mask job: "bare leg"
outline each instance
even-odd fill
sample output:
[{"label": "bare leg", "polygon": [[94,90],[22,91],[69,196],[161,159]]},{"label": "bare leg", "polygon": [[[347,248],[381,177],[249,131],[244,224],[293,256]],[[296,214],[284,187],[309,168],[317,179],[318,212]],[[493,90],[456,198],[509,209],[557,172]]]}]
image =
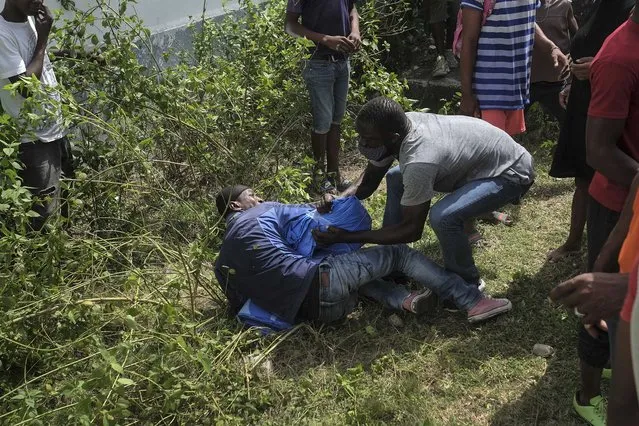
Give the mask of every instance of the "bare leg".
[{"label": "bare leg", "polygon": [[603,369],[590,366],[583,361],[580,361],[581,379],[581,389],[578,395],[578,402],[582,405],[588,405],[591,399],[601,394],[601,377]]},{"label": "bare leg", "polygon": [[339,162],[340,142],[341,130],[340,125],[332,124],[330,129],[326,137],[326,151],[327,169],[327,173],[335,173],[335,177],[339,179]]},{"label": "bare leg", "polygon": [[571,212],[571,220],[569,234],[565,243],[548,254],[548,260],[554,261],[566,255],[581,250],[582,239],[587,217],[588,194],[589,180],[580,178],[575,179],[576,186],[572,201]]},{"label": "bare leg", "polygon": [[431,32],[437,51],[437,55],[442,55],[445,53],[446,29],[446,22],[439,22],[437,23],[431,23]]},{"label": "bare leg", "polygon": [[327,134],[320,134],[313,132],[311,134],[311,142],[313,154],[313,157],[316,162],[316,170],[324,171],[324,159],[326,151],[327,141]]}]

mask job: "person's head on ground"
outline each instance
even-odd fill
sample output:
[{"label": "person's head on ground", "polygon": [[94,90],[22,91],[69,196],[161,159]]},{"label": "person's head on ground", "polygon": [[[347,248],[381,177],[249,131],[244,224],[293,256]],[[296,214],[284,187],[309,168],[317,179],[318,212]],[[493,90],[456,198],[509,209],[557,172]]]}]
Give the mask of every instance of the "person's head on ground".
[{"label": "person's head on ground", "polygon": [[252,188],[244,185],[234,185],[223,188],[218,194],[216,198],[216,206],[221,216],[225,217],[232,212],[239,212],[247,210],[254,207],[263,202],[261,198],[257,196]]},{"label": "person's head on ground", "polygon": [[410,129],[410,123],[403,109],[400,104],[393,100],[385,97],[377,97],[368,102],[363,106],[356,119],[356,128],[359,134],[359,150],[368,160],[378,161],[398,153],[400,144]]},{"label": "person's head on ground", "polygon": [[31,16],[35,16],[43,8],[44,0],[5,0],[5,5],[3,13],[8,13],[14,16],[20,16],[24,17]]}]

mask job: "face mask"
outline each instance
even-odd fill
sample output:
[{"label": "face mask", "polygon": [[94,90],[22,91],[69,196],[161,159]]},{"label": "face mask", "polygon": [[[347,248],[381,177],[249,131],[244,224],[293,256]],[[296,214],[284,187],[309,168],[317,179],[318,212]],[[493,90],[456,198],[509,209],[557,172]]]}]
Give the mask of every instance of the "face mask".
[{"label": "face mask", "polygon": [[388,148],[384,145],[377,147],[367,147],[360,144],[358,147],[361,154],[368,159],[374,161],[379,161],[389,156]]}]

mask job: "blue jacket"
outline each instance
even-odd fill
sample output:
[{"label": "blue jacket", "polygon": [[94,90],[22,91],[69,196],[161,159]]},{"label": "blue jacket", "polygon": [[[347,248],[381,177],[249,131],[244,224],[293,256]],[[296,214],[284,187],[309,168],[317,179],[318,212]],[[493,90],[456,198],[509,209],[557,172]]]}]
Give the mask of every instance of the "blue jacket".
[{"label": "blue jacket", "polygon": [[327,247],[317,247],[312,235],[312,230],[332,225],[351,231],[367,230],[371,228],[371,218],[359,200],[353,196],[334,200],[330,213],[320,215],[313,205],[292,205],[269,202],[263,203],[244,212],[232,214],[227,220],[227,229],[215,270],[217,280],[228,299],[231,313],[236,315],[248,298],[264,310],[292,323],[310,287],[319,263],[327,256],[349,253],[360,248],[362,244],[334,244]]},{"label": "blue jacket", "polygon": [[233,214],[227,218],[227,228],[219,256],[216,262],[215,272],[218,282],[228,299],[231,313],[235,315],[249,298],[264,309],[277,315],[288,322],[293,322],[316,274],[321,257],[314,259],[297,253],[285,243],[284,236],[290,224],[309,211],[309,205],[287,205],[270,202],[266,202],[240,213]]}]

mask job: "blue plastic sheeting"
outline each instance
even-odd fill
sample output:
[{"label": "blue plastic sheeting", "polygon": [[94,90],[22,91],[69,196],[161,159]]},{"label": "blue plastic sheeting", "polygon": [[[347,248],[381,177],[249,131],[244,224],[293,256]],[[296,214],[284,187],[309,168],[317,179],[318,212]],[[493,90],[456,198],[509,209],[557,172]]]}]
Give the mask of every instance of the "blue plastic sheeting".
[{"label": "blue plastic sheeting", "polygon": [[289,222],[284,236],[287,244],[298,253],[303,256],[314,257],[350,253],[362,247],[360,243],[338,243],[325,247],[318,247],[312,235],[312,231],[316,229],[324,231],[330,226],[336,227],[349,231],[371,230],[372,221],[370,216],[360,201],[354,196],[340,198],[333,201],[331,213],[319,214],[316,209],[310,209],[304,214]]},{"label": "blue plastic sheeting", "polygon": [[240,322],[250,327],[254,327],[259,328],[263,336],[274,332],[289,330],[293,325],[283,320],[276,315],[268,312],[257,305],[249,298],[238,313],[237,317]]}]

